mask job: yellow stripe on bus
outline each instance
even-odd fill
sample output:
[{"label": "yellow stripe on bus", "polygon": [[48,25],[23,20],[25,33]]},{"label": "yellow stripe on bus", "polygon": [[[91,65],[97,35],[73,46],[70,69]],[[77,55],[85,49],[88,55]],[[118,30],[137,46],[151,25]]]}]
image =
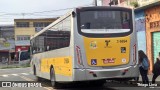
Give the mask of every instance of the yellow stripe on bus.
[{"label": "yellow stripe on bus", "polygon": [[41,60],[41,72],[45,72],[50,73],[50,68],[52,64],[53,66],[56,74],[57,74],[65,76],[72,76],[72,57],[70,56],[66,57],[62,57],[52,58],[45,58]]}]

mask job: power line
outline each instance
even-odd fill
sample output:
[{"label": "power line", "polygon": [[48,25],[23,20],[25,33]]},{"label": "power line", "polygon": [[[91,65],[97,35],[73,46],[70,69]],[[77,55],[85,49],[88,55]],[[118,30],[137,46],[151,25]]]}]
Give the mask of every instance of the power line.
[{"label": "power line", "polygon": [[[26,13],[14,13],[0,12],[0,18],[1,20],[3,16],[4,17],[9,17],[9,20],[10,18],[12,22],[15,18],[16,18],[20,17],[24,19],[25,17],[26,19],[26,15],[28,18],[33,18],[34,16],[35,19],[35,16],[40,16],[39,17],[40,18],[41,17],[42,18],[46,17],[49,18],[53,18],[63,16],[61,15],[54,15],[52,14],[56,12],[68,10],[76,8],[77,7],[72,7],[70,8],[57,9],[51,10],[38,12]],[[93,6],[93,4],[86,4],[88,5],[77,6],[80,7],[89,6]],[[6,21],[2,21],[0,20],[0,22],[9,22],[8,18]],[[33,16],[33,17],[29,17],[29,16]],[[49,13],[51,14],[46,14]],[[37,19],[38,17],[36,17]],[[11,18],[12,17],[14,18]]]},{"label": "power line", "polygon": [[[63,11],[75,8],[77,7],[72,7],[70,8],[58,9],[46,11],[37,12],[27,13],[12,13],[0,12],[0,13],[4,13],[0,15],[1,16],[10,15],[14,15],[12,16],[17,15],[31,15],[39,13],[47,13],[54,12]],[[85,6],[91,6],[91,4],[87,5],[82,5]],[[79,5],[79,7],[80,7],[80,6]]]}]

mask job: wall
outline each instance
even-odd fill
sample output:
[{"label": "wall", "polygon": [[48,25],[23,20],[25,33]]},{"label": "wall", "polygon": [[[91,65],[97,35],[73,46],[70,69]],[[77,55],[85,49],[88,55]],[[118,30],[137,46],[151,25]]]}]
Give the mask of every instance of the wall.
[{"label": "wall", "polygon": [[13,25],[7,25],[5,26],[0,26],[0,33],[1,31],[0,36],[0,50],[8,50],[8,51],[12,49],[13,51],[15,46],[14,40],[15,42],[14,37],[14,30]]},{"label": "wall", "polygon": [[153,50],[152,45],[153,47],[152,42],[152,33],[155,32],[160,31],[159,26],[160,28],[160,13],[159,15],[160,6],[156,6],[158,7],[153,7],[148,9],[147,8],[145,12],[146,14],[145,18],[146,16],[146,32],[147,46],[147,54],[149,58],[152,62],[152,64],[151,64],[153,67]]},{"label": "wall", "polygon": [[111,0],[102,0],[102,6],[104,6],[109,5],[110,1]]},{"label": "wall", "polygon": [[160,0],[138,0],[139,5],[142,6],[148,5],[154,2],[158,1]]},{"label": "wall", "polygon": [[[36,31],[35,33],[35,28],[37,27],[33,27],[33,22],[53,22],[58,18],[52,18],[48,19],[15,19],[14,21],[15,31],[15,40],[17,40],[17,37],[16,36],[19,35],[30,35],[31,36],[37,33]],[[23,27],[25,28],[20,27],[16,27],[16,22],[29,22],[29,27]]]},{"label": "wall", "polygon": [[35,28],[34,27],[24,28],[17,28],[15,27],[15,40],[17,40],[17,37],[16,36],[19,35],[30,35],[31,36],[35,34]]},{"label": "wall", "polygon": [[135,24],[137,33],[138,46],[138,50],[143,50],[146,54],[146,37],[145,24],[145,15],[144,11],[138,11],[140,12],[136,12],[135,15],[135,22],[136,26]]}]

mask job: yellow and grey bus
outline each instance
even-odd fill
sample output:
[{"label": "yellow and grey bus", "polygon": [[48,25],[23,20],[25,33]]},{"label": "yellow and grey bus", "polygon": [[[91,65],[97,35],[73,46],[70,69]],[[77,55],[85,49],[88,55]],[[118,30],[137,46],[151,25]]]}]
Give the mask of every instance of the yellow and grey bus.
[{"label": "yellow and grey bus", "polygon": [[71,82],[82,81],[100,81],[104,83],[104,80],[109,79],[114,79],[118,78],[129,79],[135,78],[139,76],[138,69],[137,53],[136,32],[134,26],[134,14],[132,8],[118,7],[113,6],[111,7],[107,6],[103,7],[82,7],[76,8],[71,11],[65,15],[61,17],[51,24],[36,34],[31,38],[31,51],[32,55],[31,62],[31,66],[33,70],[33,74],[39,77],[51,80],[52,86],[55,87],[59,83]]}]

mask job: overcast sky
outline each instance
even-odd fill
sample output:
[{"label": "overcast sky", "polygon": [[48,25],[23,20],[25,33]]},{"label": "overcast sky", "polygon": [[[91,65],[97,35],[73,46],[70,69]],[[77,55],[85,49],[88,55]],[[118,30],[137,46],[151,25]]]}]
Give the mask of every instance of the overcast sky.
[{"label": "overcast sky", "polygon": [[[14,22],[12,21],[16,18],[39,18],[56,17],[61,15],[70,10],[53,11],[51,10],[58,10],[62,9],[75,7],[87,5],[91,5],[93,4],[93,0],[0,0],[0,24],[9,24]],[[36,12],[42,12],[40,13],[34,13]],[[44,12],[46,11],[51,11],[49,12]],[[101,0],[97,0],[99,1]]]}]

